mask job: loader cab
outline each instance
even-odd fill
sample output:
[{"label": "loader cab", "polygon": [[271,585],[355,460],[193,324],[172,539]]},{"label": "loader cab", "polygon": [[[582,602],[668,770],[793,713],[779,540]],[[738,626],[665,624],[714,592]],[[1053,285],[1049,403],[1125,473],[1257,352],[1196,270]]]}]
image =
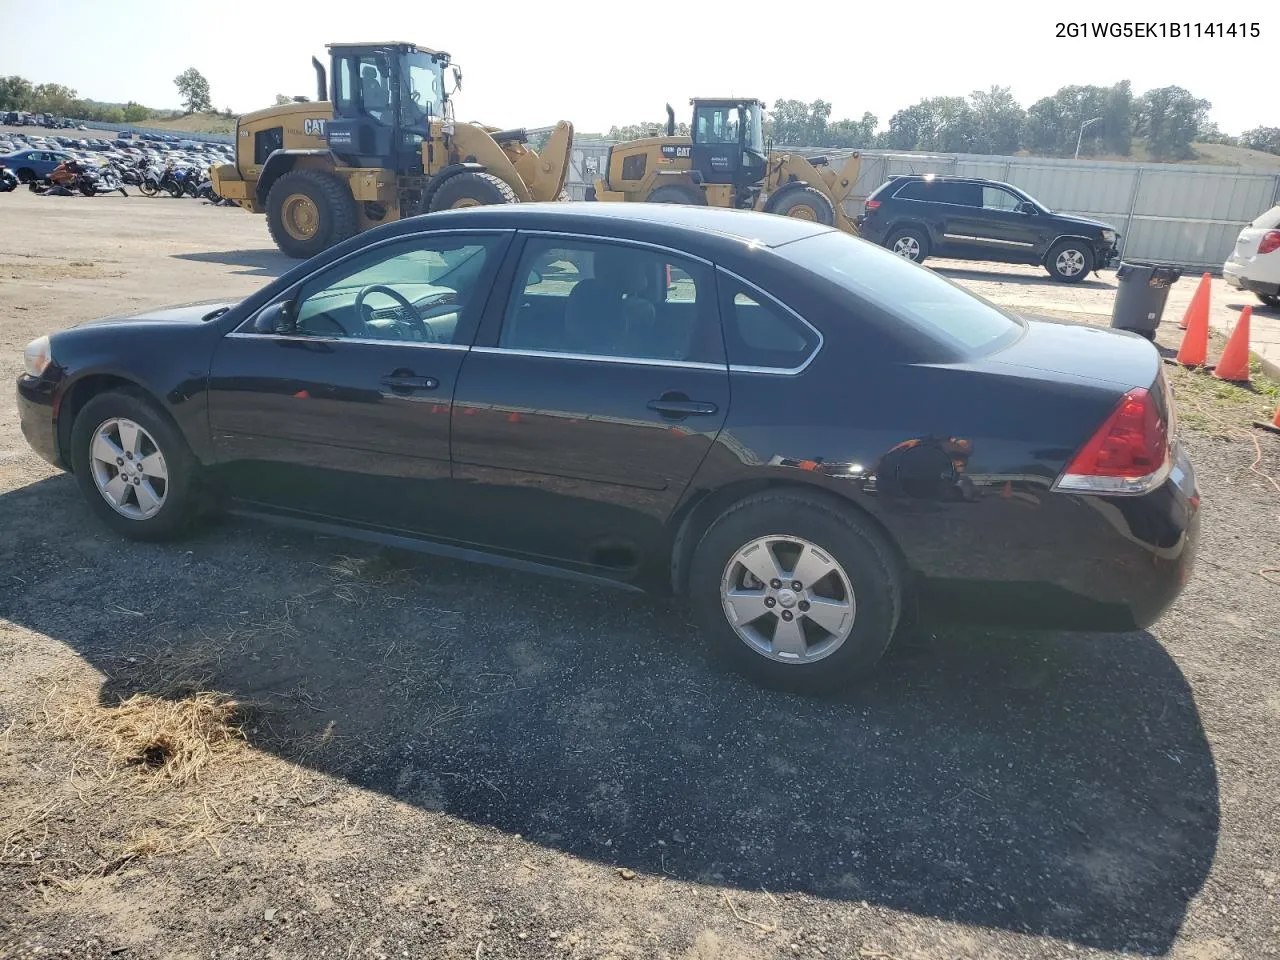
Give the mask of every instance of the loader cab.
[{"label": "loader cab", "polygon": [[422,175],[421,143],[430,136],[430,122],[445,117],[448,101],[443,74],[449,63],[449,54],[404,43],[329,45],[332,69],[329,93],[334,113],[325,130],[331,151],[350,166],[387,168],[401,175]]},{"label": "loader cab", "polygon": [[699,99],[691,100],[693,107],[691,165],[704,183],[723,184],[745,187],[757,183],[765,176],[767,164],[763,136],[763,104],[760,100],[724,99]]}]

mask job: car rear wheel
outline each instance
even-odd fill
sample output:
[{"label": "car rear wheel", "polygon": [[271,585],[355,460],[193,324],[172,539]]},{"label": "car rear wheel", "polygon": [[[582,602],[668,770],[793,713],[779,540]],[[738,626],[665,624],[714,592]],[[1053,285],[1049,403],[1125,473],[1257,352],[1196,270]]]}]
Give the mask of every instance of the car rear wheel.
[{"label": "car rear wheel", "polygon": [[1256,295],[1260,302],[1269,307],[1274,308],[1280,308],[1280,295],[1272,294],[1257,293]]},{"label": "car rear wheel", "polygon": [[889,250],[899,256],[917,263],[923,262],[929,254],[930,248],[928,236],[922,230],[912,227],[894,231],[890,236],[885,245]]},{"label": "car rear wheel", "polygon": [[131,392],[111,391],[92,398],[77,415],[72,429],[71,456],[73,470],[81,491],[94,513],[116,533],[138,540],[165,540],[181,535],[198,511],[194,485],[196,462],[179,431],[151,402]]},{"label": "car rear wheel", "polygon": [[697,546],[690,572],[689,597],[701,631],[734,666],[767,685],[802,691],[815,691],[846,685],[867,674],[885,652],[901,614],[901,577],[892,552],[877,531],[853,512],[823,498],[797,491],[761,493],[739,502],[712,523]]},{"label": "car rear wheel", "polygon": [[1072,283],[1082,281],[1094,268],[1094,256],[1089,246],[1079,241],[1067,240],[1058,243],[1050,250],[1045,263],[1046,268],[1055,280]]}]

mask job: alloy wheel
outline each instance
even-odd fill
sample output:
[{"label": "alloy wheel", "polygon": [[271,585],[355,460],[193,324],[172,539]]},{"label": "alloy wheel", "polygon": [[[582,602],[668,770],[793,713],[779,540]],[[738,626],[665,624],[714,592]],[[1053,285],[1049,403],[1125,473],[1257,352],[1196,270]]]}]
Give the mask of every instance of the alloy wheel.
[{"label": "alloy wheel", "polygon": [[94,432],[90,452],[90,465],[95,485],[104,499],[118,513],[133,520],[145,520],[156,515],[164,505],[168,489],[168,472],[164,456],[154,438],[136,422],[123,418],[111,418],[102,423]]},{"label": "alloy wheel", "polygon": [[1058,255],[1055,261],[1055,265],[1059,274],[1066,277],[1073,277],[1079,274],[1084,268],[1085,262],[1084,255],[1080,250],[1073,248],[1066,248]]},{"label": "alloy wheel", "polygon": [[829,552],[802,538],[784,535],[771,535],[752,540],[737,551],[726,565],[721,582],[721,600],[725,615],[739,638],[758,654],[777,662],[801,664],[820,660],[836,652],[849,637],[856,617],[856,599],[850,580],[840,563]]},{"label": "alloy wheel", "polygon": [[918,240],[913,236],[907,236],[899,237],[892,247],[892,252],[900,256],[913,261],[918,261],[920,258],[921,248]]}]

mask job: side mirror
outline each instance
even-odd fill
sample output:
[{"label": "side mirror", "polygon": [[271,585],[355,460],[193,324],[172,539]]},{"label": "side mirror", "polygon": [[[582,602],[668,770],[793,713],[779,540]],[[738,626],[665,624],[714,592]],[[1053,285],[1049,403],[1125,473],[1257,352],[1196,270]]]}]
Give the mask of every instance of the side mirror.
[{"label": "side mirror", "polygon": [[544,279],[543,275],[536,269],[530,269],[526,282],[526,287],[540,285]]},{"label": "side mirror", "polygon": [[274,302],[263,308],[254,319],[252,327],[255,333],[284,335],[293,334],[296,330],[296,319],[294,315],[294,303],[290,300]]},{"label": "side mirror", "polygon": [[1022,201],[1018,207],[1018,212],[1025,215],[1034,216],[1038,214],[1038,211],[1034,204],[1028,201]]},{"label": "side mirror", "polygon": [[455,64],[452,68],[452,74],[454,82],[454,93],[455,93],[461,90],[462,82],[462,73],[460,67]]}]

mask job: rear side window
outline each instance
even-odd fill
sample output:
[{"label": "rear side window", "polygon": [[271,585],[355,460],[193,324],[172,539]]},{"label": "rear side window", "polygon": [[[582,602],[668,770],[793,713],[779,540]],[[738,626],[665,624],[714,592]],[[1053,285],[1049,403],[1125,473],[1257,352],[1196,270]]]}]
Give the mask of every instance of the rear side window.
[{"label": "rear side window", "polygon": [[1252,222],[1251,226],[1256,228],[1267,229],[1273,229],[1280,228],[1280,206],[1275,206],[1270,209],[1261,215]]},{"label": "rear side window", "polygon": [[1013,316],[929,270],[876,246],[834,230],[776,248],[779,254],[821,276],[950,349],[966,356],[983,354],[1017,337],[1023,327]]},{"label": "rear side window", "polygon": [[816,331],[787,310],[763,294],[722,272],[719,277],[723,325],[729,364],[734,367],[747,367],[782,372],[798,369],[806,363],[821,343]]},{"label": "rear side window", "polygon": [[930,202],[979,207],[983,206],[982,189],[978,184],[933,180],[916,180],[908,183],[898,190],[896,197]]}]

